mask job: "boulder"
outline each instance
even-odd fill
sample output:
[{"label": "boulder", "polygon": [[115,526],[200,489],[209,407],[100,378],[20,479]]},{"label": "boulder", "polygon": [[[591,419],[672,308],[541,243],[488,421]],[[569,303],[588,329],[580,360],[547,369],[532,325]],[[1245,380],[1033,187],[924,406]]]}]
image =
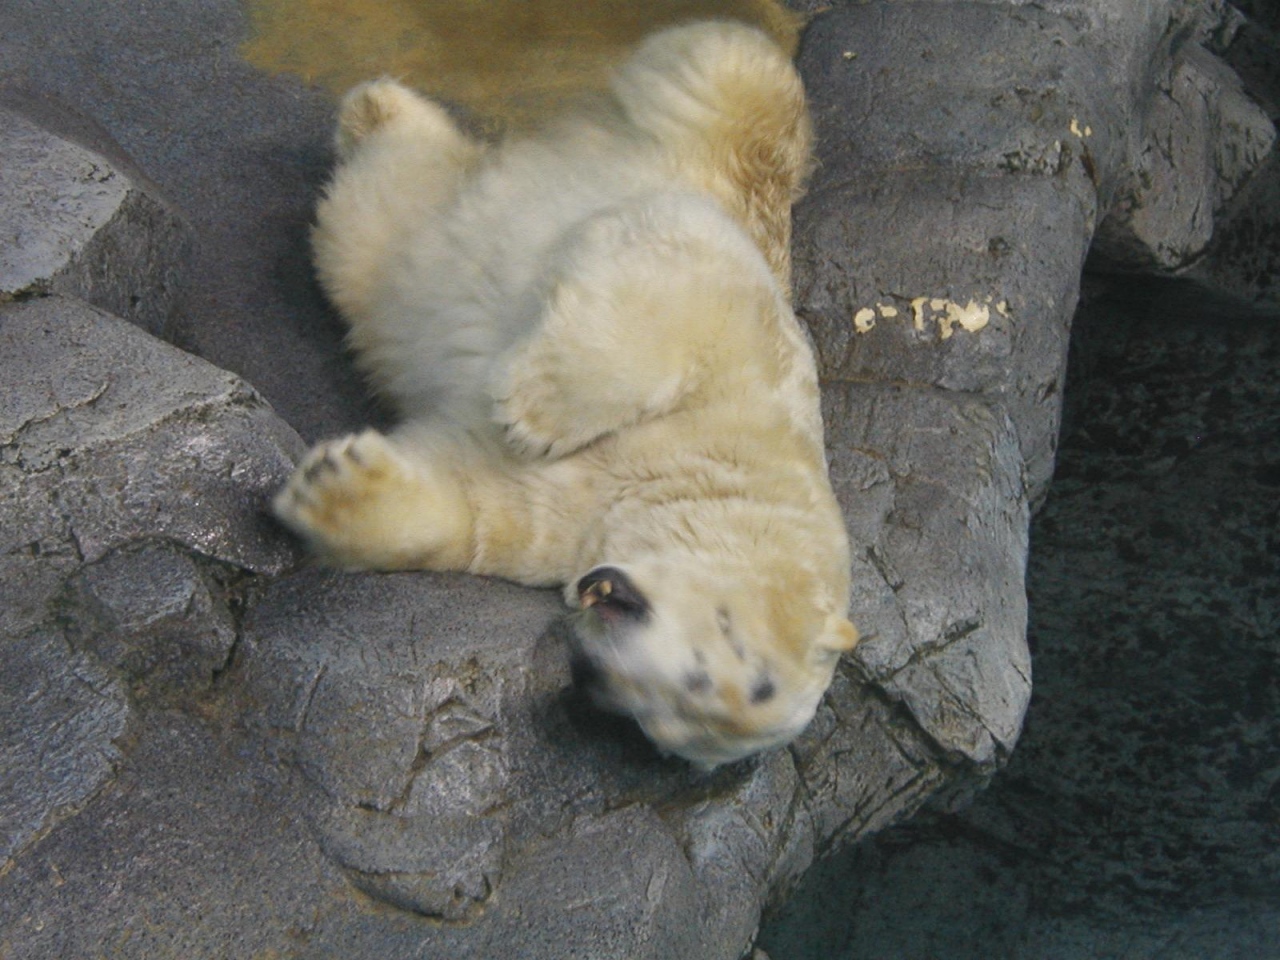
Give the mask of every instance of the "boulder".
[{"label": "boulder", "polygon": [[1100,266],[1137,272],[1175,273],[1196,263],[1209,247],[1220,215],[1254,171],[1272,151],[1277,133],[1267,113],[1247,95],[1240,80],[1227,64],[1202,47],[1189,43],[1180,48],[1157,81],[1158,94],[1142,118],[1141,132],[1130,140],[1131,155],[1108,218],[1100,226],[1094,249]]},{"label": "boulder", "polygon": [[279,572],[295,561],[294,547],[260,517],[264,497],[286,476],[302,444],[245,383],[149,336],[135,326],[79,301],[50,296],[0,306],[0,348],[7,391],[0,422],[0,636],[5,662],[0,692],[6,718],[0,752],[4,758],[0,802],[6,860],[16,857],[61,818],[76,812],[113,776],[132,717],[132,693],[196,685],[208,687],[229,656],[237,632],[224,598],[235,571]]},{"label": "boulder", "polygon": [[[7,171],[0,184],[0,302],[53,293],[78,297],[135,322],[152,333],[163,334],[176,302],[178,277],[190,251],[190,235],[178,214],[101,128],[58,102],[10,89],[0,89],[0,169]],[[68,136],[58,136],[50,127],[68,130]]]},{"label": "boulder", "polygon": [[[1280,169],[1274,148],[1254,173],[1232,194],[1225,211],[1215,216],[1216,230],[1203,254],[1181,271],[1203,285],[1248,301],[1274,306],[1280,297],[1280,216]],[[1249,19],[1240,14],[1225,17],[1219,29],[1209,37],[1209,45],[1239,77],[1248,93],[1269,117],[1280,115],[1280,42],[1274,9],[1251,3]],[[1229,137],[1224,145],[1229,145],[1234,138]]]},{"label": "boulder", "polygon": [[279,573],[296,561],[297,550],[265,517],[266,502],[303,448],[300,440],[244,381],[85,303],[52,295],[0,307],[0,348],[8,397],[0,412],[0,469],[8,475],[2,489],[9,503],[4,553],[92,564],[122,544],[148,538],[170,540],[192,551],[259,573]]}]

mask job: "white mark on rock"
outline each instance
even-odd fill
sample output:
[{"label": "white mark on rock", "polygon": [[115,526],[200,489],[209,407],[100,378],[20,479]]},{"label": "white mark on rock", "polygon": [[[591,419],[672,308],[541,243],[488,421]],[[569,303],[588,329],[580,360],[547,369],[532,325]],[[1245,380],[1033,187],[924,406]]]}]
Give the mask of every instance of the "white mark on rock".
[{"label": "white mark on rock", "polygon": [[[1010,318],[1011,313],[1006,300],[994,302],[992,296],[970,298],[967,303],[960,303],[949,299],[936,297],[918,297],[910,300],[913,330],[923,334],[929,325],[936,322],[940,340],[949,340],[956,332],[957,328],[967,333],[976,333],[987,327],[991,321],[993,308],[1001,317]],[[876,327],[878,320],[891,319],[899,316],[900,310],[889,304],[878,304],[874,307],[864,307],[854,312],[852,319],[857,334],[866,334]]]},{"label": "white mark on rock", "polygon": [[940,308],[941,314],[938,318],[940,340],[948,340],[952,335],[957,324],[966,332],[975,333],[985,328],[990,321],[990,311],[988,307],[971,299],[967,304],[962,306],[951,301],[944,301]]},{"label": "white mark on rock", "polygon": [[1077,118],[1072,118],[1069,129],[1072,134],[1081,139],[1092,136],[1092,128],[1086,124],[1082,129]]}]

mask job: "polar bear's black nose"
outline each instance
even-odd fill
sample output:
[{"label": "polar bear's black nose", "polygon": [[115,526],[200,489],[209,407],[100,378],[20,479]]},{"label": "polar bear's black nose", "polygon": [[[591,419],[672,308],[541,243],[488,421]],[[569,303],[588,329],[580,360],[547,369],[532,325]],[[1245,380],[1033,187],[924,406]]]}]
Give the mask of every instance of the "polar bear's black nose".
[{"label": "polar bear's black nose", "polygon": [[650,606],[647,599],[624,572],[616,567],[602,566],[592,570],[581,578],[576,586],[582,609],[594,608],[599,614],[607,619],[629,618],[634,619],[644,619],[649,612]]}]

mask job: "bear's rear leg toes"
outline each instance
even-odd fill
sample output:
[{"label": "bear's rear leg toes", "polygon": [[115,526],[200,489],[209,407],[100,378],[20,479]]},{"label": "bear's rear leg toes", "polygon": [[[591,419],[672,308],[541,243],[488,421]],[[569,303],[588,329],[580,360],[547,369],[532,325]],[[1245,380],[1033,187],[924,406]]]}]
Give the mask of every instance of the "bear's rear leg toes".
[{"label": "bear's rear leg toes", "polygon": [[359,84],[346,94],[340,106],[335,141],[339,157],[345,162],[371,134],[383,129],[416,127],[424,135],[442,137],[451,140],[463,138],[454,123],[443,108],[394,80],[380,79]]}]

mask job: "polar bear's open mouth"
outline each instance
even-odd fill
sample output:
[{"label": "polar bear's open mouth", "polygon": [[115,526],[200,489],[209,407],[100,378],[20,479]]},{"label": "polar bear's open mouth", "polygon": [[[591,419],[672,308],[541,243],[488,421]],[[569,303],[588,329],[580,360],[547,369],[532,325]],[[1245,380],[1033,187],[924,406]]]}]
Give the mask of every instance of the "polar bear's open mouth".
[{"label": "polar bear's open mouth", "polygon": [[598,615],[610,620],[630,619],[643,620],[650,611],[649,602],[624,572],[616,567],[601,567],[593,570],[579,579],[576,587],[582,609],[594,609]]}]

